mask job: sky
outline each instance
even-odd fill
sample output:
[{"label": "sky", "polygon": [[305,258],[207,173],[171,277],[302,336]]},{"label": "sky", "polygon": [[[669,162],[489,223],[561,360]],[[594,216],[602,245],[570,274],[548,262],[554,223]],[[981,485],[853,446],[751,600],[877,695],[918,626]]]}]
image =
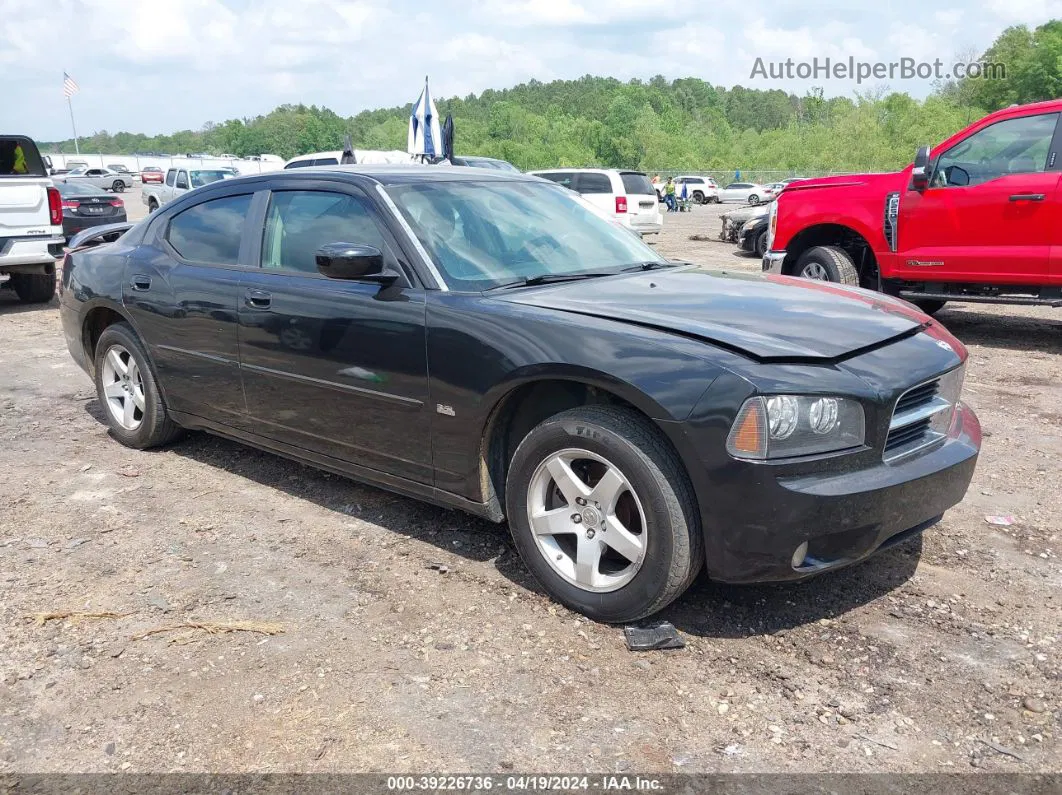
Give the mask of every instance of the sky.
[{"label": "sky", "polygon": [[347,117],[363,110],[413,103],[429,74],[433,96],[441,98],[509,87],[533,78],[545,82],[590,74],[628,79],[696,77],[724,87],[777,88],[801,94],[818,84],[829,97],[891,88],[922,97],[932,90],[931,80],[828,80],[751,77],[756,63],[826,61],[894,62],[904,58],[949,65],[982,52],[1005,27],[1062,18],[1062,0],[894,0],[856,9],[849,0],[782,0],[724,4],[699,0],[417,0],[52,0],[48,4],[0,0],[0,75],[6,77],[0,109],[0,130],[50,141],[70,137],[72,124],[61,86],[64,69],[80,84],[72,104],[79,133],[128,131],[158,134],[267,113],[281,103],[321,104]]}]

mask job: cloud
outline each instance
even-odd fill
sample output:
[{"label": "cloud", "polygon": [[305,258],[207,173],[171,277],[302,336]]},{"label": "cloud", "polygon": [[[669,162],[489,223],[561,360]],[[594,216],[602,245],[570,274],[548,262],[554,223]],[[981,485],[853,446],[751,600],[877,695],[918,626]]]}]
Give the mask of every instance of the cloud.
[{"label": "cloud", "polygon": [[[533,78],[543,81],[592,74],[619,78],[700,77],[718,86],[742,85],[804,93],[815,81],[749,79],[755,59],[800,61],[821,58],[893,61],[903,56],[929,60],[986,48],[1006,24],[1037,24],[1062,13],[1062,0],[988,0],[931,11],[913,0],[857,8],[845,0],[791,0],[743,6],[651,0],[442,0],[427,5],[413,0],[58,0],[36,7],[22,0],[0,0],[0,19],[19,21],[0,26],[0,69],[9,79],[4,93],[7,125],[46,141],[69,136],[69,118],[61,90],[61,71],[71,72],[83,90],[72,100],[80,130],[139,131],[151,134],[199,127],[205,122],[261,114],[284,102],[326,105],[341,114],[411,103],[428,73],[437,98],[507,87]],[[892,87],[923,96],[932,88],[929,81],[908,81]],[[824,86],[827,94],[849,94],[860,86],[834,80]]]}]

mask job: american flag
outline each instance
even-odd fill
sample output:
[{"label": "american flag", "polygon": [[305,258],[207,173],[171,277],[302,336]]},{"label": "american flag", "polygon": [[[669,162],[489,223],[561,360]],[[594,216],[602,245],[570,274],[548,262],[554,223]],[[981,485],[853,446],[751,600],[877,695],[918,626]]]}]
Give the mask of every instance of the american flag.
[{"label": "american flag", "polygon": [[75,80],[64,71],[63,92],[65,97],[69,99],[76,93],[79,91],[79,87]]}]

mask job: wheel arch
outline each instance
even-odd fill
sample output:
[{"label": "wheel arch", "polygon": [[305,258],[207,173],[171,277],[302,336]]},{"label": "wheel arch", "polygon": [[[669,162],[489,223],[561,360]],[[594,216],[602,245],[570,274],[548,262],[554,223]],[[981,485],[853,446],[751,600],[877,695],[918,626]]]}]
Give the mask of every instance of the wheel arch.
[{"label": "wheel arch", "polygon": [[866,230],[860,229],[855,225],[824,222],[807,227],[795,235],[785,246],[786,254],[782,267],[782,273],[786,275],[795,275],[798,261],[801,255],[809,249],[818,246],[835,246],[845,250],[852,259],[859,273],[861,285],[877,289],[878,275],[878,264]]}]

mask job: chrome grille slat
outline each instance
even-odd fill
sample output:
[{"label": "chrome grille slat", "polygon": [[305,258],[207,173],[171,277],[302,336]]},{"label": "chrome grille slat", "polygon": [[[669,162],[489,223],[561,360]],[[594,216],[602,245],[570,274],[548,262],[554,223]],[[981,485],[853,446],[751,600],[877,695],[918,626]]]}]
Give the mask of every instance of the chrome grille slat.
[{"label": "chrome grille slat", "polygon": [[887,463],[918,451],[933,444],[943,438],[942,434],[932,429],[932,419],[939,413],[952,410],[952,402],[939,394],[941,379],[936,378],[910,388],[899,397],[894,408],[882,456]]}]

